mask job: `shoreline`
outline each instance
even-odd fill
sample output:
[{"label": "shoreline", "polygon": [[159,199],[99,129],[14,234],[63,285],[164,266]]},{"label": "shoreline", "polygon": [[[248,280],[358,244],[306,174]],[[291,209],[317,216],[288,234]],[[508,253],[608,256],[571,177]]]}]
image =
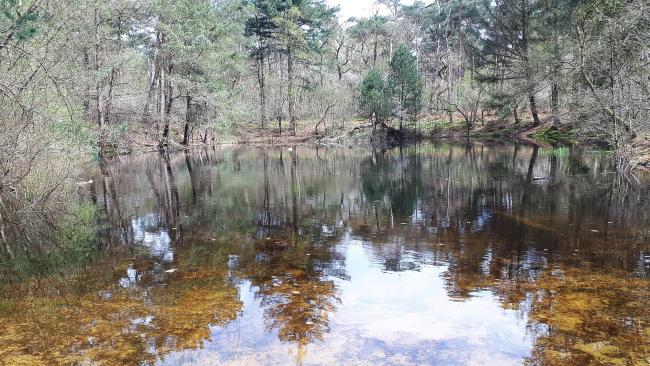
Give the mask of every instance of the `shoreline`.
[{"label": "shoreline", "polygon": [[[358,121],[340,129],[331,128],[325,133],[315,133],[311,125],[303,125],[294,136],[287,133],[277,134],[277,130],[271,129],[255,131],[249,134],[237,133],[222,139],[213,138],[209,141],[192,141],[186,145],[176,142],[178,136],[172,135],[163,150],[170,152],[225,146],[276,147],[310,146],[315,147],[345,147],[362,146],[383,150],[420,142],[443,143],[488,142],[509,143],[521,143],[542,148],[573,147],[580,148],[596,148],[600,150],[611,150],[617,160],[626,162],[624,167],[626,171],[643,172],[650,172],[650,141],[648,137],[635,139],[626,151],[616,152],[605,141],[588,140],[568,140],[571,132],[559,131],[549,122],[536,127],[528,125],[492,124],[477,127],[467,132],[458,128],[450,128],[440,131],[425,128],[419,129],[407,128],[401,133],[393,127],[372,129],[372,125]],[[121,156],[131,156],[144,153],[160,152],[159,141],[146,136],[135,136],[126,140],[125,146],[112,146],[100,153],[100,157],[113,158]],[[547,141],[547,135],[560,136],[556,141]]]}]

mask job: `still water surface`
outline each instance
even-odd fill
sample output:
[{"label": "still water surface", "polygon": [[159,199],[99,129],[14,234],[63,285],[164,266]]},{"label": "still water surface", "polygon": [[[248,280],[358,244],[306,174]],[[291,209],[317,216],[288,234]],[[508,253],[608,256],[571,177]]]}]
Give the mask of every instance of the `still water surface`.
[{"label": "still water surface", "polygon": [[122,158],[100,164],[84,196],[97,209],[98,255],[87,265],[64,276],[48,276],[7,282],[1,286],[4,306],[0,307],[0,364],[161,365],[532,365],[586,364],[643,365],[650,363],[650,209],[648,183],[631,186],[612,171],[604,154],[597,152],[541,149],[522,145],[473,145],[423,145],[383,152],[360,149],[265,148],[226,148],[160,156],[156,154]]}]

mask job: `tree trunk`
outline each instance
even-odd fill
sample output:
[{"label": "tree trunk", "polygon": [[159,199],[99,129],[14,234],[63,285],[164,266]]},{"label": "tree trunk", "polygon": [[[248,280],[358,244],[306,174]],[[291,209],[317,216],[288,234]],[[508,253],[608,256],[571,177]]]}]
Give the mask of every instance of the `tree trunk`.
[{"label": "tree trunk", "polygon": [[262,129],[264,129],[266,125],[267,121],[267,112],[266,99],[265,84],[264,61],[264,56],[263,51],[261,48],[258,52],[258,79],[260,90],[260,107],[261,121]]},{"label": "tree trunk", "polygon": [[[173,104],[173,100],[172,93],[173,89],[170,80],[161,79],[162,83],[163,93],[161,97],[163,103],[162,112],[162,116],[164,123],[163,139],[166,146],[167,140],[169,136],[170,122],[169,116],[170,116]],[[171,64],[168,68],[167,73],[171,74],[172,67]]]},{"label": "tree trunk", "polygon": [[533,118],[533,127],[538,127],[541,123],[539,118],[538,113],[535,95],[532,91],[529,95],[529,100],[531,113]]},{"label": "tree trunk", "polygon": [[148,91],[146,102],[144,107],[142,121],[145,122],[149,119],[149,112],[151,103],[156,90],[156,85],[158,84],[158,80],[160,72],[159,67],[157,60],[157,56],[154,57],[152,68],[152,74],[150,82],[150,87]]},{"label": "tree trunk", "polygon": [[160,119],[164,127],[162,138],[159,144],[159,150],[167,146],[169,134],[170,124],[169,116],[171,112],[173,100],[172,95],[172,89],[171,80],[168,80],[173,68],[171,56],[162,52],[164,44],[166,40],[165,34],[161,32],[158,44],[160,50],[159,65],[160,76],[159,83],[160,87],[159,104]]},{"label": "tree trunk", "polygon": [[[98,9],[94,9],[94,22],[95,30],[94,37],[95,42],[94,46],[95,50],[95,71],[98,72],[100,68],[100,58],[101,42],[99,32],[100,24],[101,22]],[[103,84],[101,80],[96,82],[96,95],[95,93],[97,116],[98,124],[100,129],[104,129],[103,128],[105,124],[105,119],[103,102],[102,98]],[[100,139],[104,137],[101,135]]]},{"label": "tree trunk", "polygon": [[514,120],[515,118],[515,124],[518,125],[519,125],[520,121],[518,115],[518,106],[516,106],[513,110]]},{"label": "tree trunk", "polygon": [[533,127],[538,127],[541,123],[538,114],[535,92],[535,87],[533,79],[533,71],[531,67],[528,54],[529,54],[528,40],[529,18],[529,13],[522,10],[522,24],[521,22],[522,30],[521,40],[525,74],[525,79],[527,83],[529,104],[534,123],[533,122]]},{"label": "tree trunk", "polygon": [[401,108],[399,119],[399,127],[400,135],[401,135],[403,128],[403,119],[405,100],[404,92],[404,88],[403,84],[401,88],[400,101],[400,110]]},{"label": "tree trunk", "polygon": [[[89,82],[87,86],[86,95],[83,102],[84,110],[84,116],[87,118],[91,118],[91,114],[92,94],[92,87]],[[89,51],[86,47],[84,50],[84,65],[89,71],[91,66],[90,61],[90,56]]]},{"label": "tree trunk", "polygon": [[294,136],[296,133],[296,123],[295,108],[294,77],[294,73],[293,56],[291,47],[289,47],[287,51],[287,57],[288,97],[288,106],[290,122],[289,125],[291,132]]},{"label": "tree trunk", "polygon": [[188,145],[189,139],[189,128],[192,116],[191,115],[191,101],[192,97],[188,95],[186,98],[186,118],[184,128],[183,145]]},{"label": "tree trunk", "polygon": [[105,111],[105,118],[108,123],[111,123],[112,106],[115,82],[118,76],[118,71],[114,66],[111,70],[111,75],[109,79],[107,97]]},{"label": "tree trunk", "polygon": [[98,121],[99,128],[102,129],[105,125],[105,115],[104,111],[103,100],[101,96],[102,92],[102,88],[100,83],[98,83],[97,86],[96,91],[97,95],[96,98]]},{"label": "tree trunk", "polygon": [[452,90],[451,73],[451,69],[450,64],[447,68],[447,102],[448,116],[449,124],[453,126],[453,119],[452,100]]},{"label": "tree trunk", "polygon": [[378,41],[376,37],[375,38],[374,42],[373,55],[373,68],[377,67],[376,66],[377,57],[378,49]]},{"label": "tree trunk", "polygon": [[560,123],[559,91],[559,87],[558,83],[554,79],[551,89],[551,108],[553,125],[557,127]]},{"label": "tree trunk", "polygon": [[560,123],[559,89],[560,69],[560,64],[561,60],[560,49],[559,41],[557,32],[554,32],[554,37],[553,52],[554,58],[551,73],[551,78],[552,82],[551,89],[551,110],[553,125],[557,127]]},{"label": "tree trunk", "polygon": [[[379,123],[379,118],[377,113],[375,111],[374,116],[373,131],[373,135],[376,131],[376,128]],[[373,121],[372,116],[371,117],[371,121]]]},{"label": "tree trunk", "polygon": [[159,59],[159,70],[160,74],[159,83],[159,94],[158,109],[160,122],[164,125],[161,146],[164,144],[166,145],[165,140],[167,139],[169,131],[169,125],[166,120],[165,115],[165,85],[166,81],[165,76],[164,57],[161,56]]},{"label": "tree trunk", "polygon": [[[109,80],[107,98],[106,107],[105,109],[106,119],[109,124],[113,120],[112,116],[113,96],[116,82],[119,77],[119,71],[121,70],[114,66],[111,68],[111,72]],[[121,45],[122,37],[122,29],[121,24],[122,23],[118,22],[118,26],[116,38],[118,40],[118,44],[117,53],[121,55],[122,49]]]}]

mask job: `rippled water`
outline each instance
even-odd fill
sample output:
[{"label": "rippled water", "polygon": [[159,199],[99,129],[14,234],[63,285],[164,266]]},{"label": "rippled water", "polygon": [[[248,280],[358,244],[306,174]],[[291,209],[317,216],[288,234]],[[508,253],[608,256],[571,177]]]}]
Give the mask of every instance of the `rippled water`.
[{"label": "rippled water", "polygon": [[95,208],[96,248],[86,263],[60,273],[23,278],[5,273],[0,304],[0,358],[7,364],[202,365],[318,364],[333,365],[433,365],[606,364],[641,365],[650,363],[650,193],[647,182],[631,185],[613,172],[604,153],[561,149],[540,149],[523,145],[422,145],[382,152],[363,149],[259,148],[223,148],[162,156],[155,154],[103,162],[93,174],[93,184],[83,189],[84,200]]}]

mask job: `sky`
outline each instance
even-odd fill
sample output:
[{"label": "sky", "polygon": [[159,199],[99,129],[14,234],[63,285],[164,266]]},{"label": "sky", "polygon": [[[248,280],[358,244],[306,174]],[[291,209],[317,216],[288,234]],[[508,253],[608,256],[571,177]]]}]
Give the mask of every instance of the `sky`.
[{"label": "sky", "polygon": [[[326,3],[331,6],[340,6],[339,18],[342,20],[346,20],[351,17],[355,17],[359,18],[374,15],[377,10],[382,14],[387,15],[387,10],[385,7],[378,5],[375,0],[326,0]],[[404,0],[400,3],[407,5],[412,4],[414,0]],[[422,1],[425,3],[429,3],[431,1]]]},{"label": "sky", "polygon": [[326,0],[326,3],[331,6],[339,6],[340,9],[339,14],[339,19],[346,20],[351,17],[367,17],[375,12],[379,7],[374,0]]}]

